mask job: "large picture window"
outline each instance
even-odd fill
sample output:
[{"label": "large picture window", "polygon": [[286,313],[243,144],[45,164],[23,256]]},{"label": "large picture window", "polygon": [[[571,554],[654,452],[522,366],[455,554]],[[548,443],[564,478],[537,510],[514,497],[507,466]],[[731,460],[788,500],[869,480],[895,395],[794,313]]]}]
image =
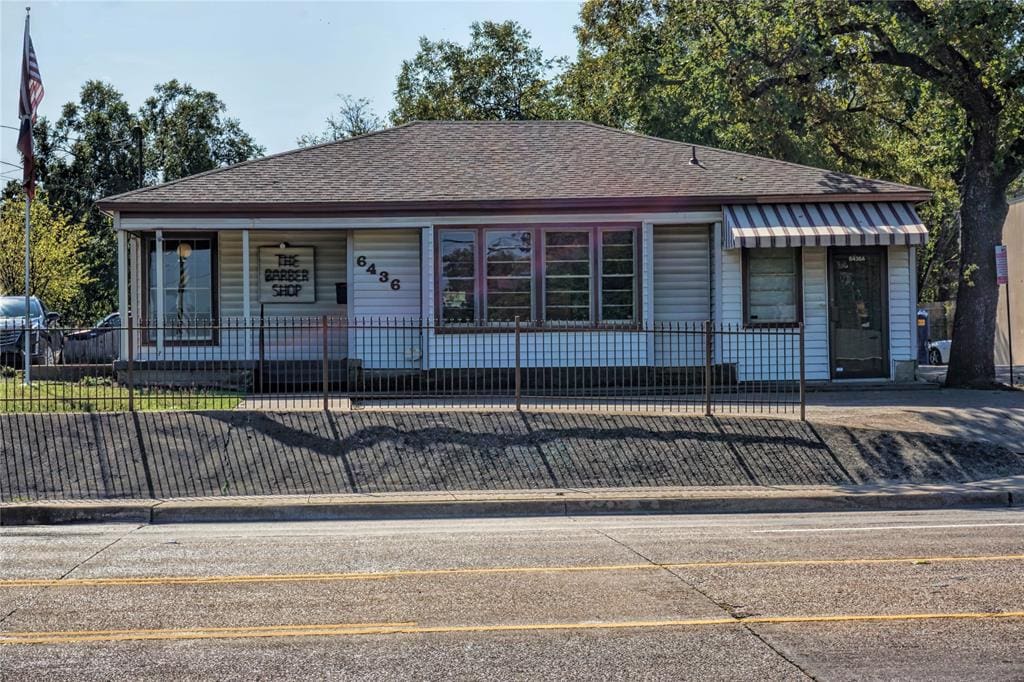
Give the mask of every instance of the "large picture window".
[{"label": "large picture window", "polygon": [[494,322],[511,322],[518,316],[523,320],[530,320],[533,304],[532,289],[533,269],[532,232],[525,230],[514,231],[496,230],[485,230],[486,251],[485,256],[486,280],[485,319]]},{"label": "large picture window", "polygon": [[746,326],[789,326],[798,324],[802,318],[801,291],[800,248],[758,248],[743,250],[745,322]]},{"label": "large picture window", "polygon": [[438,309],[441,323],[447,325],[487,323],[510,323],[517,317],[523,322],[537,321],[554,324],[633,323],[637,321],[639,281],[637,226],[556,226],[453,228],[438,228]]},{"label": "large picture window", "polygon": [[[148,240],[147,305],[147,316],[164,329],[164,337],[169,341],[213,341],[212,325],[215,318],[215,239],[210,237],[174,237],[164,237],[161,249],[156,239]],[[162,297],[164,319],[158,319],[158,301]],[[162,269],[162,291],[158,287],[158,269]]]}]

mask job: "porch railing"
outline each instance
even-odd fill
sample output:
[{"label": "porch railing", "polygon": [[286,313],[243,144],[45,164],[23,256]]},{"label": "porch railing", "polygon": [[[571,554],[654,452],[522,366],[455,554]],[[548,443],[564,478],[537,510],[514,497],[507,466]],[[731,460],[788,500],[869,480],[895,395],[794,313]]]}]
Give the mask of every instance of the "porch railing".
[{"label": "porch railing", "polygon": [[[33,348],[37,350],[31,387],[23,384],[19,353],[4,354],[0,378],[0,411],[102,411],[184,409],[335,409],[348,407],[390,409],[548,409],[691,413],[805,413],[804,327],[776,328],[693,322],[585,326],[527,321],[444,327],[434,322],[407,318],[354,319],[323,316],[151,321],[88,331],[53,328],[33,331]],[[22,348],[20,341],[1,346],[4,351]],[[21,337],[22,328],[2,332]]]}]

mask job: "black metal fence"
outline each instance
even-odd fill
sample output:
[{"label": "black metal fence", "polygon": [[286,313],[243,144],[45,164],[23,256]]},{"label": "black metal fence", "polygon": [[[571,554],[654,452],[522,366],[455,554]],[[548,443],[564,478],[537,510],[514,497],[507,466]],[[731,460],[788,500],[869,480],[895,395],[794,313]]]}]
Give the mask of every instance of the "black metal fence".
[{"label": "black metal fence", "polygon": [[571,325],[520,321],[467,326],[441,326],[428,320],[379,318],[355,319],[324,317],[225,318],[215,322],[179,319],[160,324],[148,322],[90,330],[50,329],[32,332],[37,363],[31,366],[31,385],[25,382],[19,343],[2,345],[4,366],[0,378],[0,411],[104,411],[180,409],[343,409],[347,408],[544,409],[719,413],[804,413],[804,334],[802,326],[750,328],[706,322],[657,322],[651,325]]}]

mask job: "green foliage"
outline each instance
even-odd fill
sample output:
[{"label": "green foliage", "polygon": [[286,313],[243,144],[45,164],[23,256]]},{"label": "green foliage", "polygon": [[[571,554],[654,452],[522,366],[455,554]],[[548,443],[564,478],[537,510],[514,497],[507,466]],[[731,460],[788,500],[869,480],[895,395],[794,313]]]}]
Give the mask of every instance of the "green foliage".
[{"label": "green foliage", "polygon": [[[31,236],[30,293],[38,297],[51,309],[61,312],[81,295],[82,290],[90,281],[89,269],[85,260],[84,247],[88,239],[85,225],[52,206],[46,194],[39,191],[31,205]],[[0,211],[0,295],[24,295],[24,195],[22,195],[4,199]]]},{"label": "green foliage", "polygon": [[325,130],[319,134],[308,134],[300,136],[296,142],[301,147],[306,147],[352,137],[369,133],[383,128],[385,124],[374,112],[370,100],[363,98],[354,98],[348,95],[339,95],[341,102],[337,114],[327,117]]},{"label": "green foliage", "polygon": [[52,124],[43,117],[37,122],[35,132],[40,178],[51,203],[76,220],[84,223],[87,237],[82,246],[82,256],[89,272],[88,281],[75,300],[68,301],[63,311],[68,321],[89,322],[111,310],[116,299],[116,245],[111,219],[96,208],[94,202],[99,198],[128,191],[137,187],[137,160],[131,132],[138,122],[121,93],[108,84],[92,79],[84,84],[78,101],[65,104],[60,117]]},{"label": "green foliage", "polygon": [[544,58],[541,49],[530,45],[531,34],[518,23],[511,21],[498,23],[486,21],[471,24],[471,38],[467,47],[445,40],[433,42],[422,36],[415,57],[402,63],[395,90],[396,108],[389,114],[393,123],[399,124],[414,120],[518,120],[564,118],[567,110],[552,75],[561,64],[559,59]]},{"label": "green foliage", "polygon": [[[196,91],[192,86],[173,81],[158,86],[139,112],[133,112],[121,93],[109,84],[92,79],[83,85],[78,101],[66,103],[58,120],[51,122],[41,116],[34,129],[39,179],[51,205],[84,225],[87,237],[80,249],[89,274],[76,299],[66,302],[65,319],[72,322],[89,322],[109,312],[116,306],[116,245],[111,219],[96,208],[96,200],[138,188],[137,151],[133,130],[140,125],[146,129],[146,183],[152,183],[251,158],[264,152],[240,127],[237,120],[223,117],[224,105],[213,93]],[[4,198],[20,190],[5,187]]]},{"label": "green foliage", "polygon": [[223,116],[226,106],[214,92],[198,91],[189,84],[173,80],[155,86],[155,94],[146,99],[138,114],[146,134],[146,181],[168,181],[264,155],[265,149],[257,144],[249,134],[243,131],[238,119]]},{"label": "green foliage", "polygon": [[[923,297],[949,297],[956,287],[962,183],[972,130],[983,124],[998,129],[999,150],[992,164],[1010,180],[1020,173],[1021,143],[1022,3],[946,3],[880,2],[838,3],[808,0],[730,2],[726,0],[614,1],[591,0],[582,8],[578,58],[565,75],[564,86],[579,117],[652,134],[928,187],[936,192],[935,198],[920,209],[933,235],[921,261]],[[998,120],[972,121],[972,107],[979,88],[1006,107]],[[967,60],[978,73],[974,91],[942,60]]]},{"label": "green foliage", "polygon": [[995,286],[991,254],[1006,209],[1005,198],[1024,170],[1024,4],[1016,0],[969,2],[866,0],[842,3],[823,0],[589,0],[581,10],[578,59],[565,76],[563,86],[579,116],[653,134],[929,187],[936,197],[920,209],[933,235],[921,258],[922,298],[951,296],[954,287],[968,297],[979,318],[959,334],[950,373],[960,385],[982,383],[991,363],[960,363],[960,357],[991,355]]}]

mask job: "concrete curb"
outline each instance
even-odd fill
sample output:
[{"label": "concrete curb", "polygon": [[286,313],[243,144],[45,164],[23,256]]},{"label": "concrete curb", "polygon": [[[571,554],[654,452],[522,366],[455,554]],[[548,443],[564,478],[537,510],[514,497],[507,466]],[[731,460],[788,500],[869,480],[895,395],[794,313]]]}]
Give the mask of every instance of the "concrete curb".
[{"label": "concrete curb", "polygon": [[174,523],[304,521],[331,520],[380,520],[634,514],[814,513],[819,512],[924,510],[973,507],[1024,507],[1024,487],[994,489],[977,487],[909,487],[888,491],[866,486],[840,489],[767,489],[717,494],[706,489],[692,494],[672,492],[659,495],[656,490],[638,494],[597,490],[561,492],[540,491],[535,495],[524,493],[467,493],[462,500],[456,495],[336,496],[326,499],[292,496],[261,498],[178,499],[113,502],[68,501],[0,504],[0,526],[17,526],[98,523],[163,524]]}]

